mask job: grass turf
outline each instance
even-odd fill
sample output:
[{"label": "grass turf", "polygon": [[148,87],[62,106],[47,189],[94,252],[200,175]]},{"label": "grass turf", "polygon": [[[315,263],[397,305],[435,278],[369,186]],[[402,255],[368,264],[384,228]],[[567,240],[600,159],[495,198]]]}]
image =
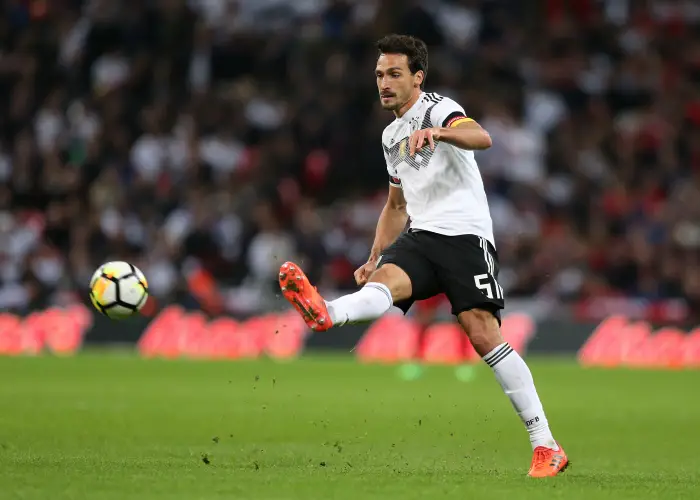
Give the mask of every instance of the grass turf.
[{"label": "grass turf", "polygon": [[487,367],[476,367],[476,376],[470,383],[457,382],[452,368],[429,368],[420,379],[410,382],[399,380],[396,367],[362,366],[342,358],[312,358],[281,365],[270,361],[230,362],[146,361],[123,355],[90,354],[72,358],[0,358],[0,498],[105,499],[399,499],[451,498],[532,499],[698,499],[700,484],[700,396],[700,372],[651,372],[583,370],[569,362],[536,360],[529,361],[554,430],[571,457],[573,466],[557,479],[535,480],[525,477],[531,454],[527,435]]}]

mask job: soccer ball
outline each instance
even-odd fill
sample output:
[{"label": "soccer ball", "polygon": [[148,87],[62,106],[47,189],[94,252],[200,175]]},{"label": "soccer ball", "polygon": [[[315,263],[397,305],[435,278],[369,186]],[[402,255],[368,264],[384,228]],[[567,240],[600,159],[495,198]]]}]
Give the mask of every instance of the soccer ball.
[{"label": "soccer ball", "polygon": [[130,263],[119,261],[105,263],[99,267],[93,275],[90,282],[90,298],[93,304],[98,311],[112,319],[123,319],[131,316],[138,312],[144,305],[148,296],[148,285],[145,277],[141,271]]}]

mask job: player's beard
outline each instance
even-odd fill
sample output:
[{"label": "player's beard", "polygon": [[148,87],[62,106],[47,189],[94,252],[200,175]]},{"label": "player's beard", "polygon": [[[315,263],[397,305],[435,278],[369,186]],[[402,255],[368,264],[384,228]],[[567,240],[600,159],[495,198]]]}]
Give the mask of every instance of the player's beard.
[{"label": "player's beard", "polygon": [[380,103],[383,109],[391,111],[395,109],[397,103],[397,99],[395,93],[390,96],[380,95]]},{"label": "player's beard", "polygon": [[398,94],[394,93],[389,96],[384,96],[380,95],[380,103],[383,109],[390,111],[396,111],[400,110],[406,101],[400,98]]}]

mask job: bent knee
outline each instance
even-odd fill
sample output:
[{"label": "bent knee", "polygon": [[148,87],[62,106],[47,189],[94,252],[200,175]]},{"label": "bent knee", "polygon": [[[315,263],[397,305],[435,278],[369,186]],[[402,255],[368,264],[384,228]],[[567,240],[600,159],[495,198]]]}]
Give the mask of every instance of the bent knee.
[{"label": "bent knee", "polygon": [[469,338],[475,350],[482,356],[486,354],[504,342],[503,338],[501,334],[498,321],[493,312],[483,309],[476,308],[460,313],[458,317],[459,322]]},{"label": "bent knee", "polygon": [[383,283],[390,291],[394,302],[405,300],[412,296],[412,286],[411,281],[408,275],[405,271],[395,264],[388,263],[373,272],[368,281],[368,282]]}]

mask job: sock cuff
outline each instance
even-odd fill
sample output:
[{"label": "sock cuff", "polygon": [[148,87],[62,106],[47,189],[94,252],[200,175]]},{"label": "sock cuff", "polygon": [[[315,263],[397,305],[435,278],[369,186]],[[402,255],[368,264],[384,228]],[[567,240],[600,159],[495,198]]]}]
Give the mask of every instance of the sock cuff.
[{"label": "sock cuff", "polygon": [[512,347],[506,342],[495,348],[483,357],[483,359],[486,363],[488,365],[493,368],[505,358],[514,351]]},{"label": "sock cuff", "polygon": [[380,291],[386,296],[388,300],[390,305],[393,305],[393,300],[391,292],[387,286],[382,283],[376,282],[370,282],[363,286],[364,288],[375,289]]}]

